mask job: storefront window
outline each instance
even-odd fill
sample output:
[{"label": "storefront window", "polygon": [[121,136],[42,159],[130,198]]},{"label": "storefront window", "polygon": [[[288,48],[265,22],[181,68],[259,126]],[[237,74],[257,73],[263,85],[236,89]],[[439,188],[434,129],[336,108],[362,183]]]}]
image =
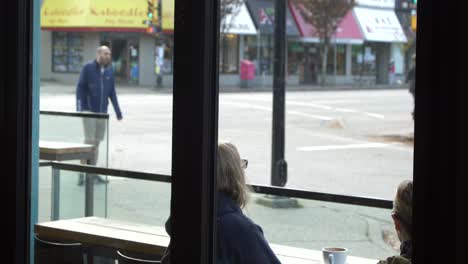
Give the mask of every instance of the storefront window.
[{"label": "storefront window", "polygon": [[376,54],[372,47],[361,45],[352,45],[352,75],[361,76],[370,76],[375,74],[376,62]]},{"label": "storefront window", "polygon": [[229,74],[237,73],[239,64],[239,39],[237,35],[231,34],[224,34],[220,40],[220,73]]},{"label": "storefront window", "polygon": [[[332,45],[329,49],[327,61],[328,61],[327,66],[327,74],[332,75],[335,73],[335,62],[336,64],[336,74],[339,75],[345,75],[346,55],[346,49],[345,45]],[[336,55],[335,52],[335,46],[336,48]],[[336,57],[336,62],[335,59],[335,55]]]},{"label": "storefront window", "polygon": [[288,74],[298,74],[300,65],[302,64],[302,60],[304,56],[304,52],[305,50],[303,45],[299,42],[289,42],[288,45],[288,50],[287,63],[288,61],[287,70]]},{"label": "storefront window", "polygon": [[52,48],[53,50],[52,54],[53,70],[55,72],[69,72],[73,73],[80,72],[81,68],[83,64],[83,35],[80,33],[58,32],[53,32],[53,44]]}]

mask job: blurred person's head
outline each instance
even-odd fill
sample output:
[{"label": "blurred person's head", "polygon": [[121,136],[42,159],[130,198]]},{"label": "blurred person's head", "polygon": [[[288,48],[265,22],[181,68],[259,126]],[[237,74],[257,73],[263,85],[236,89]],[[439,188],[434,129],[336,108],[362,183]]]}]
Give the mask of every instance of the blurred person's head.
[{"label": "blurred person's head", "polygon": [[401,182],[397,190],[394,202],[393,211],[392,216],[398,236],[401,241],[405,241],[412,240],[412,213],[413,191],[413,184],[411,180],[406,180]]},{"label": "blurred person's head", "polygon": [[217,162],[217,179],[218,191],[222,192],[231,198],[242,208],[246,205],[248,198],[248,190],[245,178],[245,174],[239,152],[233,144],[229,143],[221,143],[218,145]]},{"label": "blurred person's head", "polygon": [[111,60],[111,51],[109,47],[105,46],[101,46],[97,48],[96,59],[97,62],[102,66],[106,66],[110,64]]}]

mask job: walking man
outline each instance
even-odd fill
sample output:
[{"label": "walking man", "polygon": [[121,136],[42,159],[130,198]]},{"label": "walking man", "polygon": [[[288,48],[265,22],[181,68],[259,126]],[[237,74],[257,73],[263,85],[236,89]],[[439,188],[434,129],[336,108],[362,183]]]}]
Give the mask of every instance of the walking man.
[{"label": "walking man", "polygon": [[[102,46],[97,49],[96,59],[86,64],[82,70],[79,79],[76,92],[76,107],[78,112],[108,113],[108,101],[111,101],[118,120],[122,120],[122,114],[118,102],[115,87],[115,82],[111,64],[111,50],[106,46]],[[94,118],[83,118],[83,123],[85,139],[85,144],[89,144],[95,146],[95,156],[90,165],[96,165],[97,163],[99,144],[104,138],[106,130],[106,125],[104,119]],[[84,175],[80,174],[78,185],[83,185],[84,181]],[[96,177],[97,181],[101,183],[106,183],[107,181],[100,177]]]}]

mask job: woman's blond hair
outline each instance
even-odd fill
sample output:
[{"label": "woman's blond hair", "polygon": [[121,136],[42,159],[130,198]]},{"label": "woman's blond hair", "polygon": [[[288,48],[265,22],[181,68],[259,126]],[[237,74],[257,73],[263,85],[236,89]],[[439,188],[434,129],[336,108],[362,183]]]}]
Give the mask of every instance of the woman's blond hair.
[{"label": "woman's blond hair", "polygon": [[218,145],[217,164],[217,179],[218,191],[223,192],[231,198],[242,208],[247,204],[248,198],[248,189],[246,184],[245,175],[244,169],[242,168],[240,155],[237,149],[234,144],[228,143],[222,143]]},{"label": "woman's blond hair", "polygon": [[412,213],[413,191],[413,182],[410,180],[405,180],[399,184],[394,202],[394,206],[393,210],[397,215],[397,216],[401,221],[407,234],[407,235],[411,235],[412,229]]}]

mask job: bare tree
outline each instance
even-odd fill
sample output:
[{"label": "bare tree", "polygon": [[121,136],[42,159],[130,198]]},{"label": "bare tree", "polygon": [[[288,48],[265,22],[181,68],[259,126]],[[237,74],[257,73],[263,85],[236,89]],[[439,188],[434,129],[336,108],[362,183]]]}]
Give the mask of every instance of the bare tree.
[{"label": "bare tree", "polygon": [[321,79],[321,84],[324,85],[326,81],[328,54],[329,48],[331,44],[331,40],[343,18],[354,5],[354,0],[293,0],[296,2],[305,21],[314,26],[316,34],[319,38],[321,48],[320,48],[322,60]]},{"label": "bare tree", "polygon": [[220,39],[221,43],[220,48],[220,52],[222,59],[221,64],[224,71],[228,66],[226,62],[228,50],[227,45],[227,34],[232,27],[236,16],[240,13],[242,4],[244,3],[243,0],[220,0]]}]

